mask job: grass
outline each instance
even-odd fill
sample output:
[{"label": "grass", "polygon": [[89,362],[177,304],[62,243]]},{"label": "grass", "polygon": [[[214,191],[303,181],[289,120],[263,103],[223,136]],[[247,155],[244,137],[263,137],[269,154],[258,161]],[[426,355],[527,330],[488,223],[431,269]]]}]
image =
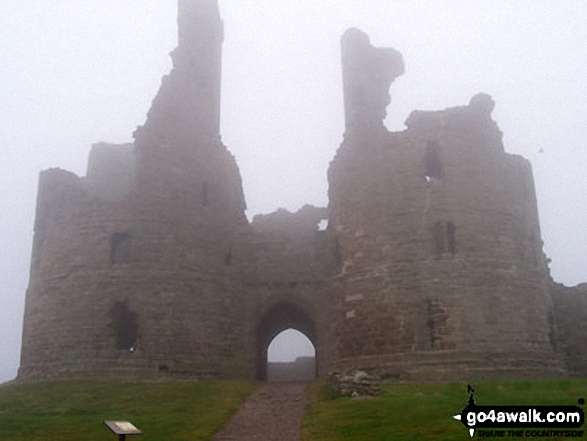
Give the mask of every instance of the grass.
[{"label": "grass", "polygon": [[[103,420],[129,420],[145,433],[136,441],[195,441],[209,440],[226,424],[242,403],[258,385],[252,382],[227,381],[161,383],[130,383],[107,381],[65,381],[48,383],[10,384],[0,386],[0,441],[40,441],[117,440],[102,424]],[[438,384],[405,384],[383,385],[381,397],[365,399],[340,398],[322,382],[315,382],[308,386],[308,395],[313,402],[308,407],[303,425],[303,441],[463,440],[470,439],[464,427],[451,417],[462,410],[468,399],[466,383]],[[537,381],[478,382],[474,384],[478,404],[524,405],[555,404],[576,405],[579,398],[587,398],[587,380],[541,380]]]},{"label": "grass", "polygon": [[226,424],[242,403],[256,387],[257,383],[240,381],[221,381],[162,383],[127,383],[108,381],[64,381],[57,382],[1,385],[0,390],[0,439],[8,441],[47,441],[118,440],[102,423],[103,420],[128,420],[143,431],[144,435],[135,439],[142,441],[169,440],[180,441],[209,440]]},{"label": "grass", "polygon": [[[460,412],[468,402],[467,384],[392,384],[383,386],[381,396],[376,398],[354,399],[337,397],[322,383],[315,383],[309,387],[309,395],[315,398],[315,402],[308,407],[303,425],[303,441],[331,441],[446,440],[462,440],[470,439],[465,427],[451,417]],[[476,400],[478,405],[555,405],[578,405],[578,398],[587,398],[587,380],[536,380],[532,381],[498,381],[474,383]],[[535,440],[555,438],[531,438]]]}]

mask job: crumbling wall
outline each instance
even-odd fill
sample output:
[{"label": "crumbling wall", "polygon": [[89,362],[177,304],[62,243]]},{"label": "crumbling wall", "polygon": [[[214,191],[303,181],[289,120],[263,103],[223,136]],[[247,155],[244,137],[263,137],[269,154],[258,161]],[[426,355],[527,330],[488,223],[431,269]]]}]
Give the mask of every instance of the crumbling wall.
[{"label": "crumbling wall", "polygon": [[235,279],[237,272],[227,257],[241,230],[248,228],[240,175],[234,159],[219,139],[220,59],[223,31],[216,1],[203,2],[182,2],[179,12],[180,30],[179,46],[173,54],[174,70],[165,79],[143,126],[136,131],[134,145],[95,145],[90,155],[87,177],[81,178],[59,169],[43,172],[40,179],[32,269],[25,310],[22,356],[19,379],[102,376],[154,378],[167,375],[197,377],[252,376],[253,369],[238,338],[245,331],[240,313],[247,308],[241,283]]},{"label": "crumbling wall", "polygon": [[90,193],[101,199],[111,201],[121,201],[128,197],[135,184],[136,159],[134,153],[134,144],[119,144],[97,143],[91,146],[86,176],[84,180],[84,184]]},{"label": "crumbling wall", "polygon": [[[165,79],[143,126],[136,130],[134,145],[94,145],[85,179],[57,168],[40,173],[30,282],[26,298],[20,379],[35,379],[107,376],[130,378],[266,378],[267,346],[278,333],[291,327],[305,334],[316,347],[318,375],[325,376],[332,370],[348,372],[358,368],[386,379],[431,380],[563,374],[567,367],[573,374],[585,373],[584,344],[585,288],[552,287],[541,238],[531,166],[526,159],[505,153],[501,133],[491,116],[494,102],[487,94],[475,95],[467,105],[432,112],[415,111],[408,117],[406,130],[390,134],[383,125],[392,81],[405,70],[398,51],[371,47],[368,37],[356,29],[344,33],[342,52],[346,136],[329,168],[329,208],[304,207],[295,214],[280,210],[247,223],[241,177],[235,159],[219,139],[220,58],[223,30],[216,0],[201,2],[179,2],[179,48],[172,53],[174,69]],[[328,218],[328,228],[320,232],[318,221]]]},{"label": "crumbling wall", "polygon": [[[181,2],[179,10],[179,46],[173,53],[173,71],[165,78],[143,125],[135,131],[135,143],[123,145],[95,144],[90,153],[87,176],[83,178],[62,170],[49,170],[40,175],[32,269],[26,302],[20,379],[37,379],[83,377],[164,378],[168,377],[209,378],[258,377],[259,355],[266,349],[275,331],[289,325],[310,329],[318,351],[328,353],[327,321],[319,322],[319,317],[328,317],[328,290],[319,257],[318,222],[325,210],[305,206],[297,215],[261,217],[252,228],[246,218],[242,183],[236,160],[219,139],[220,59],[223,31],[216,1]],[[295,305],[308,322],[290,322],[275,312]],[[259,329],[264,321],[276,325],[260,336]],[[323,356],[319,362],[324,366],[329,357]]]},{"label": "crumbling wall", "polygon": [[301,356],[296,358],[294,362],[269,362],[267,368],[267,381],[274,382],[285,382],[298,381],[305,382],[314,381],[316,377],[316,368],[315,357]]},{"label": "crumbling wall", "polygon": [[[198,242],[198,233],[193,223],[180,221],[167,222],[168,212],[164,218],[137,215],[141,207],[136,198],[114,201],[97,197],[84,181],[71,173],[56,169],[43,172],[40,181],[31,279],[27,293],[21,365],[19,375],[20,379],[107,376],[130,378],[156,378],[163,375],[194,377],[252,376],[253,367],[248,365],[246,349],[237,338],[246,331],[241,315],[247,306],[240,281],[235,281],[239,261],[244,262],[243,256],[237,256],[235,268],[226,261],[228,237],[219,238],[217,230],[211,230],[207,240]],[[186,201],[179,199],[175,202],[180,206]]]},{"label": "crumbling wall", "polygon": [[[564,368],[553,352],[549,320],[552,304],[548,291],[549,272],[541,249],[540,232],[531,169],[527,160],[504,152],[501,133],[490,116],[494,103],[488,95],[479,94],[468,105],[432,112],[415,111],[408,118],[405,132],[391,133],[375,124],[347,124],[345,138],[329,168],[330,234],[337,240],[340,264],[333,291],[339,293],[334,299],[336,351],[339,370],[358,368],[390,378],[417,379],[445,379],[469,377],[544,375],[562,373]],[[362,44],[343,44],[343,59],[361,59],[367,55],[345,54],[345,50],[372,53],[361,34],[353,33],[342,39],[358,39]],[[384,117],[377,109],[389,96],[381,88],[382,98],[358,100],[372,107],[372,119]],[[361,84],[345,83],[345,96],[362,96],[365,92]],[[397,60],[392,74],[402,71]],[[361,69],[371,70],[365,63]]]},{"label": "crumbling wall", "polygon": [[341,41],[341,56],[343,72],[343,84],[346,130],[375,130],[383,127],[383,121],[386,115],[386,110],[391,101],[389,90],[391,83],[399,76],[404,73],[404,64],[401,54],[393,48],[378,48],[371,46],[368,35],[355,28],[350,28],[343,34]]},{"label": "crumbling wall", "polygon": [[[318,258],[317,251],[319,247],[319,223],[323,220],[328,218],[328,213],[326,209],[306,205],[295,213],[282,209],[268,215],[256,215],[251,225],[254,231],[264,238],[263,247],[257,254],[264,259],[266,267],[270,262],[279,262],[278,267],[300,277],[300,271],[310,272],[314,271],[323,264]],[[274,244],[272,248],[268,243]]]}]

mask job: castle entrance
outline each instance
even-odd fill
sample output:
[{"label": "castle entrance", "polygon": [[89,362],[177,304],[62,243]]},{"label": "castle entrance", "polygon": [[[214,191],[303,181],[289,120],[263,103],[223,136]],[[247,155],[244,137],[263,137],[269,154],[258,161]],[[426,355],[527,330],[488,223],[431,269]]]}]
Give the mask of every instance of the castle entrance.
[{"label": "castle entrance", "polygon": [[316,336],[315,327],[308,315],[301,307],[291,303],[283,302],[272,307],[261,319],[257,328],[257,378],[262,381],[310,381],[316,378],[317,365]]},{"label": "castle entrance", "polygon": [[289,329],[280,333],[273,339],[268,348],[267,360],[267,382],[313,381],[316,376],[315,349],[310,340],[302,333],[293,329]]}]

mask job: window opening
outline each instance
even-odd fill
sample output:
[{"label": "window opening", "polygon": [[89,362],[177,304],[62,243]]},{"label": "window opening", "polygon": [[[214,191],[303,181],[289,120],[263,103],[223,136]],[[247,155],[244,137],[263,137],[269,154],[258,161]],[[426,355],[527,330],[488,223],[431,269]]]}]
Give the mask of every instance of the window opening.
[{"label": "window opening", "polygon": [[442,168],[438,144],[432,141],[428,141],[426,145],[425,156],[425,179],[429,182],[433,179],[442,179]]},{"label": "window opening", "polygon": [[434,243],[436,255],[439,256],[445,252],[446,252],[445,243],[445,236],[443,227],[441,222],[439,221],[435,223],[435,224],[432,230],[433,234]]},{"label": "window opening", "polygon": [[111,238],[110,263],[113,264],[117,264],[126,263],[130,262],[130,248],[131,236],[127,233],[115,233]]},{"label": "window opening", "polygon": [[449,221],[446,226],[446,232],[448,243],[448,250],[452,255],[456,254],[456,227],[453,223]]},{"label": "window opening", "polygon": [[115,303],[111,310],[111,317],[112,317],[116,335],[116,349],[127,350],[134,353],[138,332],[137,314],[129,309],[127,300]]}]

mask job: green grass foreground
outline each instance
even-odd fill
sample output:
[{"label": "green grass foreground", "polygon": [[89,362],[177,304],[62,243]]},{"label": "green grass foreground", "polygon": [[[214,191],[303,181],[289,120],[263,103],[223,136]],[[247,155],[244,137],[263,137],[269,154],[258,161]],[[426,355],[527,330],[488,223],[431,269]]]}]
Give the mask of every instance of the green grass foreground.
[{"label": "green grass foreground", "polygon": [[125,420],[131,422],[143,431],[144,435],[137,437],[126,437],[137,441],[162,440],[184,441],[210,440],[230,419],[242,403],[258,385],[254,382],[234,381],[224,381],[149,383],[127,383],[108,381],[63,381],[46,383],[10,384],[0,386],[0,439],[4,441],[42,441],[119,440],[103,425],[102,420]]},{"label": "green grass foreground", "polygon": [[[383,386],[381,396],[376,398],[353,399],[336,397],[323,383],[317,383],[310,386],[309,391],[316,401],[308,407],[303,425],[303,441],[384,441],[457,440],[464,441],[470,438],[464,426],[451,417],[461,412],[468,400],[467,383],[457,384],[392,384]],[[477,405],[577,405],[579,397],[587,399],[587,380],[535,380],[531,381],[498,381],[473,383]],[[555,438],[504,438],[509,439],[555,440]],[[568,441],[581,438],[563,438]],[[587,411],[587,406],[582,407]]]}]

